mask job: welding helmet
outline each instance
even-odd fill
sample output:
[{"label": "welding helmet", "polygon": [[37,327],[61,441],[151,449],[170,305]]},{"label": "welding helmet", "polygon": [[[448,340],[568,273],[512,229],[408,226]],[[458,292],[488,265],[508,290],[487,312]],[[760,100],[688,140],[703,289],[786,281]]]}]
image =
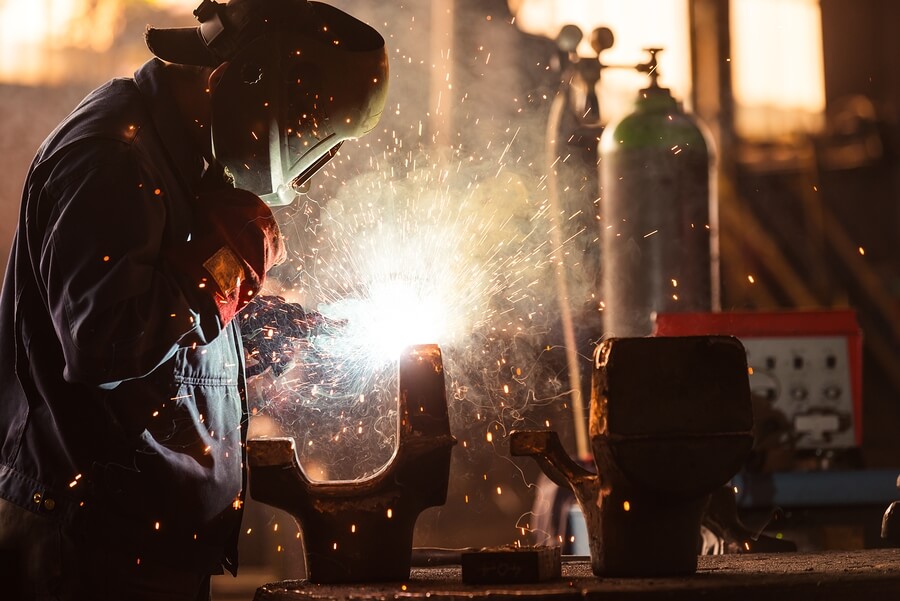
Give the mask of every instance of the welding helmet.
[{"label": "welding helmet", "polygon": [[226,4],[205,0],[194,13],[200,22],[199,28],[147,29],[147,45],[155,55],[170,62],[213,67],[228,62],[211,95],[211,133],[213,157],[232,175],[236,186],[254,192],[271,206],[290,204],[314,173],[330,160],[345,140],[358,138],[375,127],[385,105],[388,72],[386,48],[382,36],[367,24],[330,5],[302,0],[232,0]]}]

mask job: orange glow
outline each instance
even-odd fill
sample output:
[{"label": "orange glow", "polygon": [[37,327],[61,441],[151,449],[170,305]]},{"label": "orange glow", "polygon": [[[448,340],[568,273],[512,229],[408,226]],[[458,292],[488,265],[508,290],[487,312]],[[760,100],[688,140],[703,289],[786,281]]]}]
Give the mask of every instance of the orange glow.
[{"label": "orange glow", "polygon": [[818,131],[822,127],[825,98],[821,14],[818,0],[731,0],[732,72],[736,110],[736,127],[739,133],[747,138],[768,139],[787,134]]},{"label": "orange glow", "polygon": [[[54,85],[76,81],[101,81],[113,75],[120,75],[122,56],[133,63],[126,66],[126,70],[135,68],[150,56],[144,52],[130,60],[131,51],[125,52],[119,43],[128,11],[136,4],[135,0],[6,0],[0,3],[0,82],[27,86]],[[194,3],[186,3],[182,0],[139,0],[145,4],[174,13],[183,13],[188,16]],[[121,40],[137,48],[144,44],[139,37],[134,40]],[[114,49],[118,56],[113,60],[96,60],[102,56],[106,59]]]},{"label": "orange glow", "polygon": [[[670,88],[675,96],[689,105],[691,90],[688,0],[631,0],[627,2],[616,0],[507,0],[517,27],[525,32],[554,39],[565,24],[576,24],[585,34],[577,51],[582,56],[595,56],[589,42],[591,30],[604,25],[612,30],[615,38],[614,46],[603,53],[603,62],[607,64],[634,65],[644,62],[647,57],[644,48],[659,47],[666,49],[659,55],[660,67],[660,84]],[[604,71],[600,87],[601,113],[605,122],[621,118],[631,111],[637,91],[648,84],[648,77],[633,70],[611,69]]]},{"label": "orange glow", "polygon": [[0,5],[0,81],[30,85],[57,83],[65,79],[65,69],[53,54],[71,50],[83,50],[101,53],[109,50],[122,26],[123,9],[122,0],[45,0],[41,2],[30,0],[11,0]]}]

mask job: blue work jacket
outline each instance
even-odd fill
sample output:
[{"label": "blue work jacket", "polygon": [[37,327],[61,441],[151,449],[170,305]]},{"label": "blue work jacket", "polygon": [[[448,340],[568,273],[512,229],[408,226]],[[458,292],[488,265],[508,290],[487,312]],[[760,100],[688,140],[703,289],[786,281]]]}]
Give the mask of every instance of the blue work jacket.
[{"label": "blue work jacket", "polygon": [[42,144],[27,176],[16,232],[0,300],[0,496],[24,508],[70,525],[89,544],[112,545],[139,560],[157,560],[205,571],[235,570],[237,541],[245,489],[244,450],[247,423],[243,355],[237,323],[222,325],[212,299],[189,283],[171,250],[190,238],[193,225],[192,205],[205,167],[201,154],[192,146],[164,76],[162,63],[154,58],[129,78],[114,79],[88,95]]}]

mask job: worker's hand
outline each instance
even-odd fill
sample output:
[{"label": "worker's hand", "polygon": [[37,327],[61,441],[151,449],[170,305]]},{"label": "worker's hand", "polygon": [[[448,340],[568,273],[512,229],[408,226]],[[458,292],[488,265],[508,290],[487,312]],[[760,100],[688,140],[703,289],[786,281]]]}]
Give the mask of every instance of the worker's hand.
[{"label": "worker's hand", "polygon": [[184,266],[199,288],[208,292],[213,296],[223,325],[228,322],[254,298],[263,285],[267,270],[285,260],[286,253],[282,237],[271,210],[259,197],[245,190],[225,187],[200,193],[195,202],[195,224],[191,240],[173,254],[172,260]]},{"label": "worker's hand", "polygon": [[274,375],[279,376],[293,364],[297,350],[310,338],[340,327],[344,322],[326,318],[318,312],[304,309],[300,304],[288,302],[281,296],[261,296],[256,298],[240,317],[240,322],[245,351],[249,362],[248,375],[256,375],[271,368]]}]

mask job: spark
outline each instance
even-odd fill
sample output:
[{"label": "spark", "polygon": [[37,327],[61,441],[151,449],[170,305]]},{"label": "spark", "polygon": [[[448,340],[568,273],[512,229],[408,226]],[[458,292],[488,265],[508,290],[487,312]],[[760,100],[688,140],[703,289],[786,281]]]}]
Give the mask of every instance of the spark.
[{"label": "spark", "polygon": [[[569,412],[565,397],[568,386],[553,375],[558,367],[541,362],[560,347],[547,344],[546,336],[554,327],[557,302],[554,278],[559,268],[590,267],[577,253],[597,247],[593,211],[573,209],[557,220],[547,200],[548,177],[528,154],[534,147],[528,127],[504,124],[502,133],[485,138],[484,145],[431,150],[408,144],[427,144],[430,133],[422,120],[412,120],[406,133],[386,127],[337,157],[317,177],[341,184],[321,202],[310,193],[280,227],[288,242],[290,259],[277,273],[276,293],[319,313],[329,321],[305,338],[288,338],[286,323],[260,331],[285,358],[281,373],[270,372],[254,394],[253,414],[273,417],[279,431],[296,439],[298,456],[308,475],[325,480],[355,479],[373,474],[390,460],[398,439],[398,359],[408,346],[418,344],[438,344],[442,350],[453,430],[466,454],[478,453],[528,417],[528,408],[546,406]],[[495,121],[473,115],[469,124],[476,128],[497,127]],[[590,295],[574,287],[570,295],[574,304]],[[536,423],[564,423],[555,413],[552,421],[541,414]],[[455,497],[468,503],[473,492]],[[464,428],[476,424],[478,429],[464,434]],[[593,274],[582,285],[592,288]],[[494,489],[485,476],[484,488]]]}]

